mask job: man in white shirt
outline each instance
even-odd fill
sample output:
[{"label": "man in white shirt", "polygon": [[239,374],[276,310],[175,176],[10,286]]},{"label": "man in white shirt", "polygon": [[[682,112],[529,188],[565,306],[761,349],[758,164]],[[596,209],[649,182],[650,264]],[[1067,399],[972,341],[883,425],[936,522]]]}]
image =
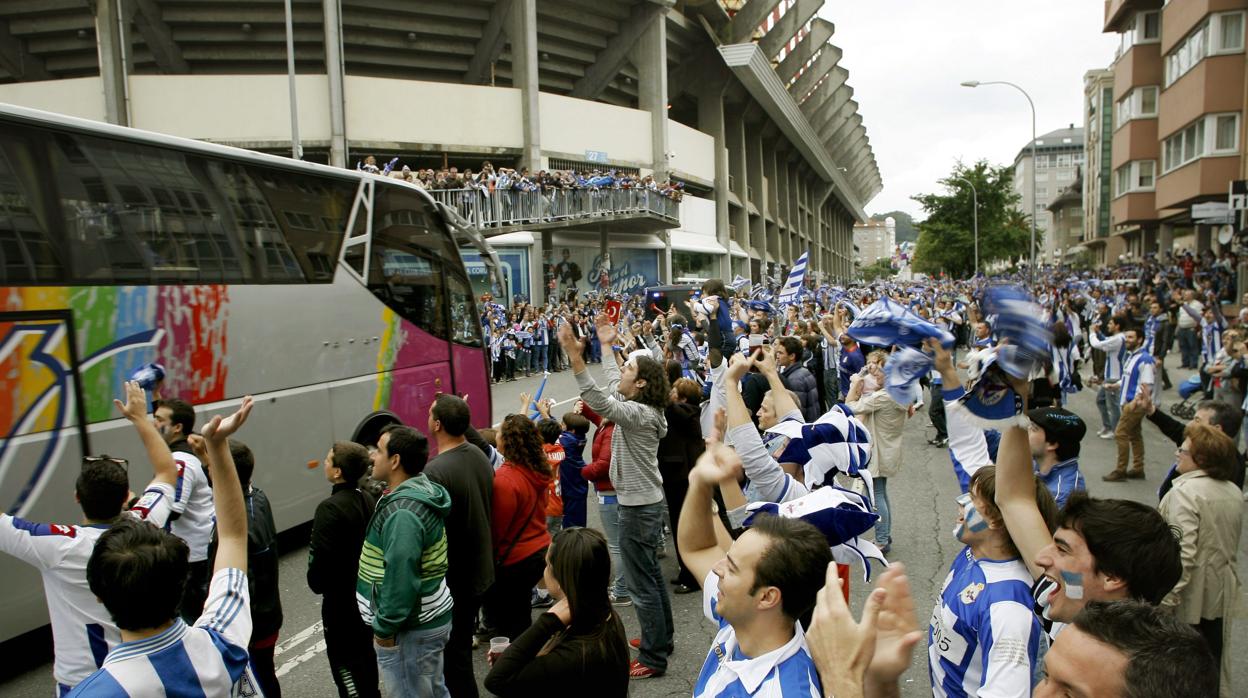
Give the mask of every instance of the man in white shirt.
[{"label": "man in white shirt", "polygon": [[192,628],[177,617],[190,554],[183,540],[144,523],[120,523],[101,535],[88,563],[87,576],[90,589],[101,601],[120,630],[123,642],[109,652],[101,668],[76,687],[69,696],[110,696],[196,695],[248,697],[261,695],[246,652],[252,628],[247,577],[247,518],[243,493],[227,440],[245,421],[252,408],[252,397],[246,396],[238,411],[226,419],[216,417],[202,428],[209,462],[216,477],[215,508],[218,540],[209,595],[205,609]]},{"label": "man in white shirt", "polygon": [[1183,292],[1183,301],[1177,314],[1177,337],[1180,348],[1181,358],[1180,368],[1197,369],[1200,356],[1200,336],[1199,332],[1204,306],[1196,297],[1195,290],[1188,289]]},{"label": "man in white shirt", "polygon": [[190,567],[181,613],[184,620],[192,623],[199,615],[205,603],[210,568],[207,553],[212,533],[213,498],[211,484],[200,460],[194,453],[188,441],[195,424],[194,406],[180,399],[162,400],[156,407],[153,417],[156,426],[174,454],[178,475],[172,514],[166,529],[185,541],[190,550]]},{"label": "man in white shirt", "polygon": [[40,524],[0,513],[0,550],[41,570],[55,645],[53,673],[59,695],[63,695],[101,666],[109,649],[120,642],[120,633],[87,583],[87,564],[97,539],[123,516],[163,526],[169,515],[177,475],[173,457],[146,413],[146,394],[134,381],[126,384],[127,402],[114,401],[122,413],[136,427],[154,469],[154,478],[132,508],[122,511],[130,497],[128,460],[106,456],[85,456],[74,494],[85,515],[81,525]]},{"label": "man in white shirt", "polygon": [[832,558],[827,539],[811,523],[763,514],[727,550],[718,542],[716,527],[724,533],[711,506],[713,487],[722,486],[728,507],[743,499],[734,482],[739,463],[731,449],[712,443],[690,474],[690,485],[678,527],[678,550],[691,572],[703,581],[705,615],[719,627],[695,684],[693,698],[751,695],[820,696],[820,680],[807,647],[799,620],[813,607]]}]

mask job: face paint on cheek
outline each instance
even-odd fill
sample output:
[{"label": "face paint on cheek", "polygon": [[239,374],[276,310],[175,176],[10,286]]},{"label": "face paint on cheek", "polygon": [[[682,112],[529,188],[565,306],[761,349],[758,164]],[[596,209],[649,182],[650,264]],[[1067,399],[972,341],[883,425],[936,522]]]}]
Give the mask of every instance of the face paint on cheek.
[{"label": "face paint on cheek", "polygon": [[986,530],[989,526],[988,522],[978,511],[972,503],[966,508],[965,521],[965,526],[970,532],[977,533]]},{"label": "face paint on cheek", "polygon": [[1073,600],[1078,600],[1083,599],[1084,594],[1083,585],[1083,578],[1081,573],[1062,571],[1060,573],[1067,597]]}]

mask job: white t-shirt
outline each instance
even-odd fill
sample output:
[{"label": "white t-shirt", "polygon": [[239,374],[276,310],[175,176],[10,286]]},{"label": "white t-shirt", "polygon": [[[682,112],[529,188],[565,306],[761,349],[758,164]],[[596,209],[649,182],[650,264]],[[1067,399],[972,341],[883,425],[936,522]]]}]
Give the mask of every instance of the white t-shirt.
[{"label": "white t-shirt", "polygon": [[[87,586],[86,567],[96,542],[108,528],[108,524],[90,525],[37,524],[0,513],[0,550],[41,570],[52,628],[55,650],[53,676],[58,683],[71,688],[99,668],[110,649],[120,643],[120,635],[107,611]],[[173,488],[169,484],[152,482],[134,508],[124,514],[161,527],[167,522],[173,497]]]},{"label": "white t-shirt", "polygon": [[211,487],[202,464],[194,454],[179,451],[172,453],[178,468],[178,476],[172,509],[173,513],[179,515],[166,525],[166,529],[186,542],[190,550],[189,561],[193,563],[206,560],[214,523],[214,508]]}]

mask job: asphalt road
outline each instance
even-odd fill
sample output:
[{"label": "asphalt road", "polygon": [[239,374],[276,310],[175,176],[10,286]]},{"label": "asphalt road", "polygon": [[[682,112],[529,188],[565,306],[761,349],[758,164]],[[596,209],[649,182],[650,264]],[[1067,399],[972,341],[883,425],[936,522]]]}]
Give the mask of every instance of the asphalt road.
[{"label": "asphalt road", "polygon": [[[925,444],[935,434],[925,415],[915,415],[905,436],[905,461],[902,472],[888,483],[894,516],[894,546],[889,560],[904,562],[909,570],[920,624],[925,624],[954,553],[961,547],[953,537],[958,489],[946,451]],[[319,600],[305,585],[306,549],[298,548],[283,554],[280,575],[285,621],[276,653],[283,692],[304,698],[336,695],[328,670],[319,624]],[[1074,395],[1069,407],[1081,415],[1090,427],[1079,459],[1093,496],[1124,497],[1156,505],[1156,488],[1174,458],[1175,447],[1147,422],[1144,427],[1148,479],[1106,484],[1099,478],[1114,467],[1115,442],[1096,438],[1099,420],[1091,390]],[[688,696],[714,633],[714,626],[701,615],[700,594],[672,595],[676,631],[675,648],[666,676],[632,683],[632,696]],[[0,695],[16,698],[48,696],[52,690],[51,661],[44,661],[0,683]],[[519,409],[519,393],[536,391],[540,376],[494,386],[494,420]],[[910,669],[903,678],[903,696],[930,695],[925,651],[921,645]],[[1248,644],[1247,608],[1242,590],[1235,611],[1234,637],[1230,651],[1243,651]],[[563,400],[575,397],[575,385],[569,371],[550,376],[545,396]],[[867,588],[857,569],[850,585],[854,607],[859,610]],[[1236,663],[1233,683],[1243,692],[1248,686],[1248,666]],[[636,616],[631,608],[620,609],[631,638],[639,634]],[[1248,578],[1248,535],[1241,538],[1240,561],[1241,578]],[[674,576],[673,538],[668,538],[668,554],[662,562],[668,578]],[[479,681],[487,670],[484,647],[476,653]],[[598,526],[596,503],[591,497],[589,508],[589,525]],[[1162,397],[1166,409],[1178,397],[1171,391]],[[1171,370],[1176,386],[1187,373]],[[561,415],[564,405],[554,411]]]}]

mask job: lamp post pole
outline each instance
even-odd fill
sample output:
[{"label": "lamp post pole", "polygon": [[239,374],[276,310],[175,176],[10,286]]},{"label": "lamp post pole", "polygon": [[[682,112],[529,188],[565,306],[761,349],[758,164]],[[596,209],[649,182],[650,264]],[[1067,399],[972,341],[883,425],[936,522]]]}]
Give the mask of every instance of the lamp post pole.
[{"label": "lamp post pole", "polygon": [[1031,223],[1031,248],[1029,278],[1034,286],[1036,271],[1036,221],[1035,208],[1037,201],[1037,188],[1036,181],[1037,177],[1036,140],[1036,113],[1034,103],[1029,94],[1018,85],[1007,81],[966,81],[961,83],[962,86],[973,88],[983,85],[1007,85],[1019,91],[1027,100],[1031,110],[1032,135],[1030,145],[1030,153],[1032,169],[1031,178],[1031,191],[1032,197],[1029,215]]},{"label": "lamp post pole", "polygon": [[978,207],[977,200],[977,190],[973,183],[968,179],[961,177],[955,177],[954,179],[965,183],[972,189],[973,195],[973,227],[974,249],[974,275],[978,277],[979,267],[978,236],[977,211]]}]

